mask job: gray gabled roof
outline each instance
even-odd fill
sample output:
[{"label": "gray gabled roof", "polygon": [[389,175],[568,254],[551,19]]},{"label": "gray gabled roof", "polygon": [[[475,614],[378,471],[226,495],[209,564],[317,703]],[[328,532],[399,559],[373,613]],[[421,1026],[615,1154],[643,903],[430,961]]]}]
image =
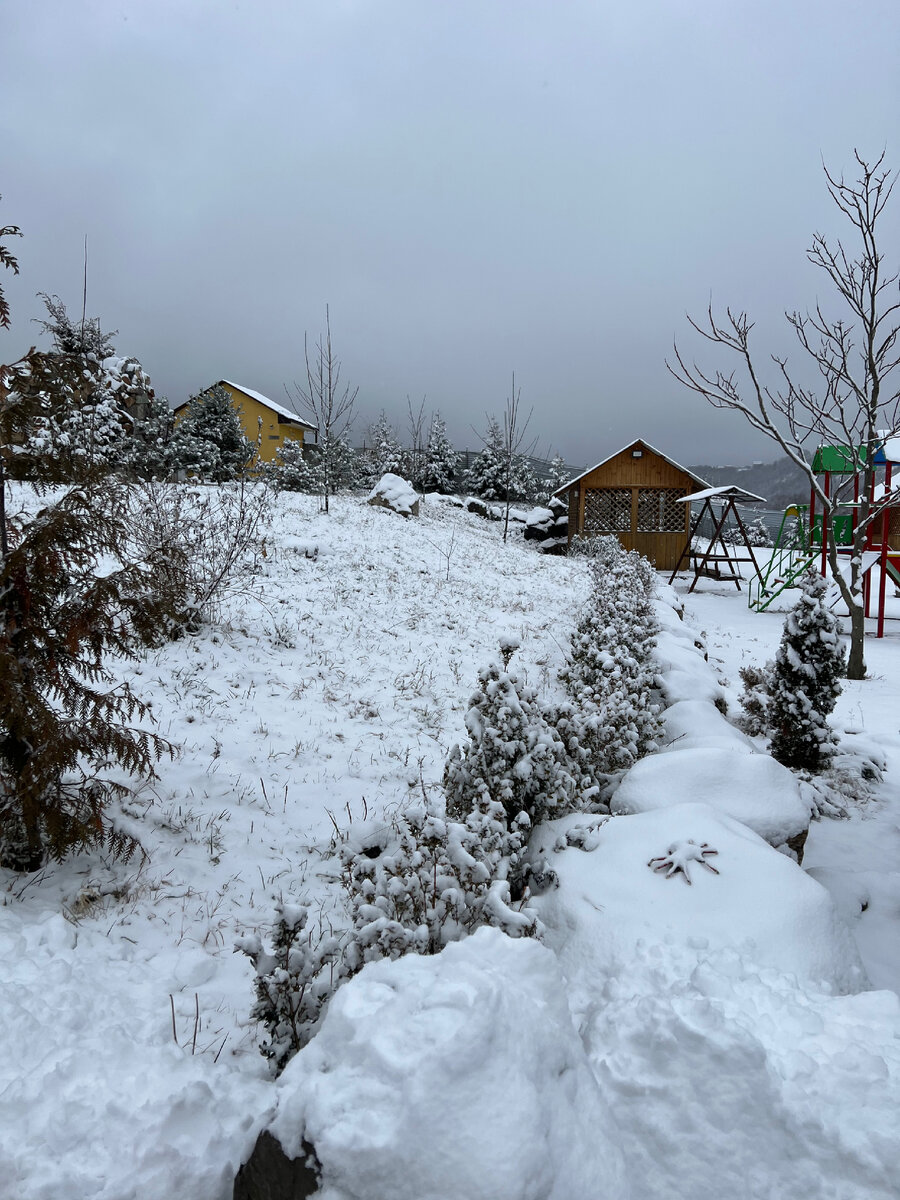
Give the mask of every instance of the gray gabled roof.
[{"label": "gray gabled roof", "polygon": [[639,444],[659,457],[706,489],[710,487],[707,481],[702,479],[691,471],[660,451],[644,440],[639,438],[625,445],[615,452],[586,470],[578,476],[556,490],[552,495],[556,496],[569,491],[586,476],[605,464],[615,457]]}]

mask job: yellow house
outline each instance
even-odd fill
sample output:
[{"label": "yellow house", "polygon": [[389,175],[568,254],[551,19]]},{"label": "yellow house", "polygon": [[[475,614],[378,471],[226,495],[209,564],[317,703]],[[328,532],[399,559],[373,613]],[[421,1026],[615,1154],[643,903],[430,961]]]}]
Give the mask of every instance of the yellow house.
[{"label": "yellow house", "polygon": [[[245,435],[254,444],[258,443],[258,461],[265,463],[273,461],[277,451],[287,440],[303,443],[307,435],[312,435],[314,440],[317,430],[315,426],[307,422],[286,407],[253,390],[224,379],[210,386],[220,386],[228,393],[237,412]],[[182,405],[175,409],[176,420],[186,405]]]}]

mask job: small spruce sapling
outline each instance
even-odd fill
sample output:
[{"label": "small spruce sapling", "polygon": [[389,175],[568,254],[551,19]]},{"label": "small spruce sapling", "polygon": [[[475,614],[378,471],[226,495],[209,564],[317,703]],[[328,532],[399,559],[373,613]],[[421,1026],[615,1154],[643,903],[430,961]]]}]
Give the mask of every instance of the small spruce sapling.
[{"label": "small spruce sapling", "polygon": [[538,702],[536,690],[524,684],[508,666],[518,642],[511,638],[501,642],[502,665],[495,661],[479,672],[479,690],[473,694],[465,720],[469,741],[453,748],[445,766],[444,783],[448,814],[462,820],[485,803],[500,803],[510,829],[522,813],[531,824],[564,811],[573,801],[576,787],[565,746],[556,731],[549,725]]},{"label": "small spruce sapling", "polygon": [[801,596],[786,619],[769,686],[770,697],[767,718],[771,739],[770,750],[776,760],[792,768],[817,772],[834,753],[835,739],[827,720],[841,691],[840,678],[845,672],[846,658],[836,619],[825,603],[827,582],[812,568],[803,578]]}]

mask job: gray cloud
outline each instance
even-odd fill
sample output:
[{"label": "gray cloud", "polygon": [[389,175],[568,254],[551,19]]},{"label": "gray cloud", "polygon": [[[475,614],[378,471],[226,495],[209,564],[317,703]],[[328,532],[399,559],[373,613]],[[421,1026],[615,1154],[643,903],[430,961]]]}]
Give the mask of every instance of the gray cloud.
[{"label": "gray cloud", "polygon": [[735,419],[713,413],[669,378],[663,364],[675,333],[686,338],[684,311],[701,312],[710,298],[750,308],[765,348],[790,349],[780,312],[812,302],[825,285],[803,256],[814,230],[839,231],[822,183],[821,160],[849,169],[853,148],[879,153],[898,118],[897,48],[900,16],[893,1],[870,0],[853,14],[833,0],[736,6],[708,0],[646,0],[613,10],[581,0],[328,1],[323,3],[35,0],[4,18],[4,70],[0,90],[0,220],[21,224],[20,278],[4,282],[13,307],[14,330],[0,334],[0,360],[16,356],[35,338],[38,289],[80,304],[82,237],[90,243],[89,310],[120,331],[118,348],[138,354],[161,391],[175,401],[224,376],[278,397],[302,371],[303,332],[318,333],[327,301],[346,377],[361,386],[359,429],[383,407],[400,417],[407,394],[443,411],[454,437],[470,445],[486,411],[502,407],[514,368],[542,448],[552,445],[574,463],[594,461],[639,434],[683,461],[742,461],[774,454]]}]

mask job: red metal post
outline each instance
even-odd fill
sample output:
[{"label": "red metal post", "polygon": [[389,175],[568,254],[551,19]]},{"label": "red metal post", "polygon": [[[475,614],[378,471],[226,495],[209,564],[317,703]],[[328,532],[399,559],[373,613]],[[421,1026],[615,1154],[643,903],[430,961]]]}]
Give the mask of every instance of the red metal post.
[{"label": "red metal post", "polygon": [[[879,603],[876,636],[881,639],[884,634],[884,629],[886,594],[889,517],[889,508],[886,504],[882,516],[882,535],[880,559]],[[891,489],[892,465],[889,461],[886,465],[884,486],[886,498]]]}]

